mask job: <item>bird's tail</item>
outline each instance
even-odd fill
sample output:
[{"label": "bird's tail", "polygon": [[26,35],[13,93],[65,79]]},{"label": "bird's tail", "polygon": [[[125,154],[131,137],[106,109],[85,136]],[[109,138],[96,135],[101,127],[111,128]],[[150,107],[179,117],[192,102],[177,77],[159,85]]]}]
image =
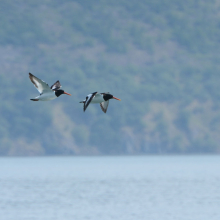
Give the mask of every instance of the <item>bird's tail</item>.
[{"label": "bird's tail", "polygon": [[39,101],[39,99],[31,99],[29,100],[35,101]]}]

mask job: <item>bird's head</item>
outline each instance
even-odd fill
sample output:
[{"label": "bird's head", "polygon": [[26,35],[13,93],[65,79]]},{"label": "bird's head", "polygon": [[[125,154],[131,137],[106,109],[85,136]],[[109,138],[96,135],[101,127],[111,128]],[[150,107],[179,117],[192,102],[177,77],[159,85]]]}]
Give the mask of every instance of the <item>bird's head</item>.
[{"label": "bird's head", "polygon": [[121,101],[121,99],[115,97],[111,94],[104,94],[103,97],[104,100],[107,101],[110,99],[115,99]]},{"label": "bird's head", "polygon": [[70,95],[71,97],[71,94],[67,93],[63,90],[56,90],[55,93],[56,96],[58,97],[63,94]]}]

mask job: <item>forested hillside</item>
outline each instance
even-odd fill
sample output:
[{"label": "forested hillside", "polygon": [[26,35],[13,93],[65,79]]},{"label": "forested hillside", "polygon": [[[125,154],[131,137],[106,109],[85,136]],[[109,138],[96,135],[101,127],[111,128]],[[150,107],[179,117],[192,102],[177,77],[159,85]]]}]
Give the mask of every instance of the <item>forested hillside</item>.
[{"label": "forested hillside", "polygon": [[[0,5],[0,83],[1,87],[0,100],[0,155],[18,156],[27,155],[54,155],[137,154],[158,153],[162,154],[171,153],[220,153],[220,12],[220,1],[190,0],[97,0],[93,1],[83,0],[1,0]],[[29,79],[29,72],[44,80],[50,85],[59,79],[64,90],[73,96],[62,95],[58,99],[48,102],[33,102],[29,100],[39,94]],[[99,105],[90,105],[84,113],[83,106],[79,102],[88,94],[94,91],[111,93],[123,101],[111,100],[106,115],[102,112]]]}]

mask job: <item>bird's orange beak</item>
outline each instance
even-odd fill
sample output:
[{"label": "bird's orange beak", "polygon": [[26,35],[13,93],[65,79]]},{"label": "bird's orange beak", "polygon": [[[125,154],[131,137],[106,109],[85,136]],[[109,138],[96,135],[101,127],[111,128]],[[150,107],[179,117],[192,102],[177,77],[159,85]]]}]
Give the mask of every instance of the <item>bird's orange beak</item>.
[{"label": "bird's orange beak", "polygon": [[114,99],[121,101],[122,100],[113,96]]},{"label": "bird's orange beak", "polygon": [[64,92],[64,94],[71,96],[71,94]]}]

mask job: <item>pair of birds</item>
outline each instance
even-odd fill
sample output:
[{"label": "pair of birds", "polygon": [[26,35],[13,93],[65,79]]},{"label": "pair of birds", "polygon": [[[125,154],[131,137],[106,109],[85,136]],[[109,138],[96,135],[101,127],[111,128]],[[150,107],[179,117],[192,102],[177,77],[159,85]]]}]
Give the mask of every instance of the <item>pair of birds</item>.
[{"label": "pair of birds", "polygon": [[[35,101],[47,101],[52,100],[58,97],[63,94],[70,95],[70,96],[72,95],[68,93],[63,90],[59,89],[61,88],[61,85],[59,81],[55,82],[50,88],[49,85],[47,83],[33,75],[34,74],[29,73],[29,77],[31,81],[37,89],[39,91],[40,95],[33,99],[30,100]],[[90,103],[100,103],[100,106],[103,112],[106,113],[107,111],[108,106],[110,98],[111,99],[115,99],[121,101],[121,100],[115,97],[109,93],[101,93],[95,92],[86,96],[86,99],[80,102],[84,104],[84,108],[83,106],[84,111],[86,110]]]}]

